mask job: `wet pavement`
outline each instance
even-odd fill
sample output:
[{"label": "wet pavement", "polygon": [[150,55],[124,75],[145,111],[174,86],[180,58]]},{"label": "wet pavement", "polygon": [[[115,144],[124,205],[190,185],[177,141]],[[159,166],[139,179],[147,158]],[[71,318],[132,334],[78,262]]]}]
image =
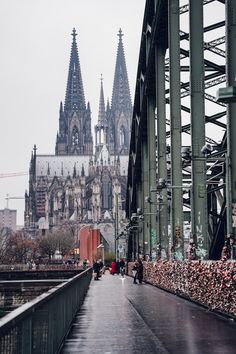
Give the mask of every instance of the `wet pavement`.
[{"label": "wet pavement", "polygon": [[113,276],[107,273],[98,281],[92,281],[83,305],[77,315],[60,354],[84,353],[89,354],[173,354],[236,354],[236,323],[230,319],[226,319],[195,304],[150,285],[146,284],[133,284],[133,279],[129,277],[122,278],[117,275]]}]

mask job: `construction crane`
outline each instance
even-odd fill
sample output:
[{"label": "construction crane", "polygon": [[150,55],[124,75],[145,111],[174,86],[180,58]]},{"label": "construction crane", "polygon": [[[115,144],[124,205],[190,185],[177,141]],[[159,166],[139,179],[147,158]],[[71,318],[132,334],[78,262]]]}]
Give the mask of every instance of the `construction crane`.
[{"label": "construction crane", "polygon": [[28,175],[28,172],[17,172],[15,173],[0,173],[0,178],[2,178],[15,177]]}]

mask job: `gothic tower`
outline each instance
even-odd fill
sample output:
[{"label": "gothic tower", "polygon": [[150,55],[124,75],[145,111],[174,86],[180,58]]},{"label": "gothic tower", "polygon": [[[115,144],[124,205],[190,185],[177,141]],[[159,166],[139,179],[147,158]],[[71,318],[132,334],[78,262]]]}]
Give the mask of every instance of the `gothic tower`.
[{"label": "gothic tower", "polygon": [[98,118],[98,122],[96,126],[95,127],[95,158],[97,161],[97,158],[104,144],[108,144],[108,127],[107,116],[105,108],[104,94],[103,87],[103,80],[101,75],[101,83],[100,94],[99,105]]},{"label": "gothic tower", "polygon": [[59,127],[56,142],[55,155],[41,155],[36,152],[36,145],[31,158],[30,167],[29,194],[25,193],[25,226],[31,233],[31,228],[45,230],[56,227],[66,222],[72,221],[78,223],[99,223],[100,227],[104,223],[103,235],[106,239],[110,238],[110,244],[114,244],[114,232],[115,218],[118,214],[120,222],[125,222],[124,200],[126,196],[127,176],[129,153],[130,126],[132,115],[132,109],[126,65],[121,30],[118,35],[119,39],[117,52],[111,104],[105,105],[103,81],[101,77],[98,120],[95,129],[95,155],[93,149],[93,142],[91,130],[91,114],[89,102],[86,106],[76,38],[75,28],[72,32],[72,43],[66,92],[64,105],[60,102]]},{"label": "gothic tower", "polygon": [[123,34],[120,28],[118,35],[119,39],[116,59],[114,80],[113,85],[112,99],[111,108],[108,100],[106,108],[105,107],[103,81],[101,77],[98,119],[95,129],[95,163],[100,172],[96,174],[96,180],[99,187],[99,193],[94,193],[94,203],[99,200],[99,208],[101,221],[112,209],[113,217],[115,214],[116,204],[119,204],[119,215],[125,215],[124,210],[124,206],[121,201],[124,201],[126,197],[127,173],[129,153],[130,133],[130,128],[132,116],[132,108],[126,64],[122,38]]},{"label": "gothic tower", "polygon": [[66,94],[64,106],[64,110],[62,103],[60,104],[59,123],[59,132],[57,133],[55,153],[57,155],[93,155],[93,142],[91,130],[91,112],[89,102],[86,106],[79,58],[76,39],[77,34],[75,29],[73,29],[72,34],[73,39],[72,44],[68,76]]},{"label": "gothic tower", "polygon": [[116,60],[115,72],[113,86],[111,107],[109,112],[107,112],[108,118],[109,132],[109,149],[111,154],[118,155],[129,155],[130,131],[132,113],[132,106],[131,102],[129,84],[126,65],[124,50],[122,39],[123,34],[120,28],[118,35],[119,39]]}]

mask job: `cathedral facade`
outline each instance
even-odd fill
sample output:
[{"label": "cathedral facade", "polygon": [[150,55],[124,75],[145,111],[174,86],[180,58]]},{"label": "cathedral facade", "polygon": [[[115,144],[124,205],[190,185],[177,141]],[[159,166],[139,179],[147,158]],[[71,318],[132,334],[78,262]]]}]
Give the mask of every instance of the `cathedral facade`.
[{"label": "cathedral facade", "polygon": [[79,224],[100,224],[107,228],[114,229],[114,224],[118,214],[121,221],[124,217],[124,208],[126,193],[127,176],[132,108],[126,64],[122,38],[122,30],[118,34],[118,45],[111,103],[104,101],[103,82],[101,78],[99,106],[99,111],[93,137],[91,119],[91,111],[89,102],[86,104],[76,38],[77,34],[74,28],[72,34],[72,42],[66,91],[64,104],[60,102],[59,117],[59,128],[56,138],[55,155],[39,155],[35,145],[32,153],[29,171],[29,189],[25,196],[25,228],[29,230],[32,226],[44,230],[59,226],[67,221],[73,221]]}]

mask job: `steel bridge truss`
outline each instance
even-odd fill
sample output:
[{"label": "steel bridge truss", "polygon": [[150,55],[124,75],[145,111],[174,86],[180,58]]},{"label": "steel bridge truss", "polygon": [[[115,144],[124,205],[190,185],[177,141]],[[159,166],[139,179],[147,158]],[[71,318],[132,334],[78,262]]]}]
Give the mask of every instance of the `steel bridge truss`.
[{"label": "steel bridge truss", "polygon": [[[128,256],[132,259],[141,255],[156,258],[168,259],[172,258],[180,260],[186,258],[187,247],[193,247],[197,259],[220,259],[228,235],[235,235],[235,228],[233,208],[236,204],[236,137],[236,111],[235,96],[220,99],[217,94],[219,88],[234,86],[236,74],[236,2],[232,0],[188,0],[147,0],[144,15],[138,66],[131,134],[127,197],[127,213],[130,223]],[[189,225],[191,232],[187,234],[186,229]]]}]

